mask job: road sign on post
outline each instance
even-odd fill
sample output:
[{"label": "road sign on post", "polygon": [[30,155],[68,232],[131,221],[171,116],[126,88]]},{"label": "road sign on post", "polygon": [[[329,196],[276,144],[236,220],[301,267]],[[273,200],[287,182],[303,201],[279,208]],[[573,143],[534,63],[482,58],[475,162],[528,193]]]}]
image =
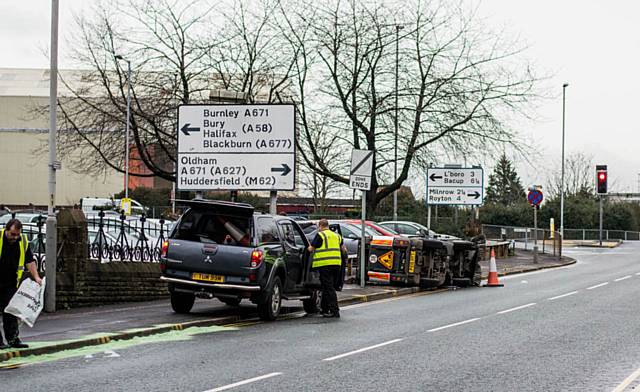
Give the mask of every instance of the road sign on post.
[{"label": "road sign on post", "polygon": [[484,196],[483,175],[483,169],[479,167],[471,168],[427,168],[427,188],[426,192],[428,205],[482,205]]},{"label": "road sign on post", "polygon": [[373,165],[374,152],[367,150],[358,150],[354,149],[352,151],[350,175],[350,189],[370,190],[371,186],[371,180]]},{"label": "road sign on post", "polygon": [[534,264],[538,264],[538,248],[537,244],[538,234],[537,215],[537,211],[543,199],[543,195],[541,190],[541,186],[537,185],[531,186],[527,197],[528,201],[534,208],[534,231],[535,235],[534,240],[533,256],[533,260]]},{"label": "road sign on post", "polygon": [[178,135],[177,170],[177,189],[185,190],[295,190],[295,112],[293,104],[281,105],[179,105],[177,128]]},{"label": "road sign on post", "polygon": [[543,195],[542,191],[535,189],[534,190],[530,190],[527,196],[528,201],[531,205],[536,207],[539,206],[543,199]]},{"label": "road sign on post", "polygon": [[371,190],[371,180],[373,167],[374,151],[364,150],[357,150],[352,150],[350,177],[350,188],[362,190],[361,209],[361,214],[360,263],[360,286],[364,288],[365,282],[365,268],[366,264],[365,249],[365,231],[366,209],[366,191]]}]

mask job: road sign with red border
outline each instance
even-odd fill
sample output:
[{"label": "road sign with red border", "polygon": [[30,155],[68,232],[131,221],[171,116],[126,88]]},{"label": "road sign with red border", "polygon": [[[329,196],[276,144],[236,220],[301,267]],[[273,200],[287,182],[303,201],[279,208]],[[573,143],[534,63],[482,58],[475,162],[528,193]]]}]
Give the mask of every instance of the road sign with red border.
[{"label": "road sign with red border", "polygon": [[538,190],[530,190],[527,196],[528,201],[531,205],[536,206],[540,205],[543,199],[543,195],[542,191]]}]

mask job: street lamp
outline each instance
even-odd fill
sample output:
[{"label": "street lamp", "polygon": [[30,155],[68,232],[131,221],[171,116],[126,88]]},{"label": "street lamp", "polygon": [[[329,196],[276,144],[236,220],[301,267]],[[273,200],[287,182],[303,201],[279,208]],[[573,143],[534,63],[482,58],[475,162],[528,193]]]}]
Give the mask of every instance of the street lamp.
[{"label": "street lamp", "polygon": [[[395,129],[394,158],[394,182],[397,181],[397,177],[398,143],[398,96],[399,52],[399,31],[405,26],[397,24],[395,25],[396,31],[396,47],[395,70],[395,108],[394,125]],[[398,221],[397,189],[393,193],[393,220]]]},{"label": "street lamp", "polygon": [[565,141],[565,103],[566,89],[569,85],[568,83],[564,83],[562,87],[563,87],[563,94],[562,117],[562,146],[561,179],[561,186],[560,225],[560,247],[562,247],[562,242],[564,238],[564,191],[565,187],[564,180],[564,167],[565,161],[564,157]]},{"label": "street lamp", "polygon": [[125,137],[126,141],[126,145],[125,152],[126,150],[125,163],[125,199],[128,199],[129,177],[129,138],[130,116],[131,92],[131,62],[127,59],[120,55],[117,55],[114,57],[118,60],[123,60],[127,62],[127,103],[126,126],[126,135]]}]

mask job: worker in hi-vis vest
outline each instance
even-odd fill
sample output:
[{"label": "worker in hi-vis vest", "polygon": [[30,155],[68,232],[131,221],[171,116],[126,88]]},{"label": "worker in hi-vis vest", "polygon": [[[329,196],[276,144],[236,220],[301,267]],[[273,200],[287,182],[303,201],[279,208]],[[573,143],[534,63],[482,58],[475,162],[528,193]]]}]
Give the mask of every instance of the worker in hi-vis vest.
[{"label": "worker in hi-vis vest", "polygon": [[38,273],[32,252],[29,248],[29,244],[25,235],[21,233],[22,227],[22,223],[16,219],[10,219],[0,233],[0,309],[2,312],[2,318],[4,337],[9,345],[5,345],[0,338],[0,349],[12,347],[15,348],[28,348],[19,338],[18,320],[14,315],[4,312],[5,309],[16,292],[21,282],[25,266],[28,268],[29,272],[36,283],[41,284],[42,281]]},{"label": "worker in hi-vis vest", "polygon": [[347,250],[344,246],[342,237],[338,234],[330,230],[328,220],[323,218],[319,222],[319,228],[317,233],[308,249],[312,256],[312,269],[317,269],[320,274],[320,280],[322,288],[321,310],[324,317],[340,317],[336,291],[335,289],[337,281],[341,276],[342,252]]}]

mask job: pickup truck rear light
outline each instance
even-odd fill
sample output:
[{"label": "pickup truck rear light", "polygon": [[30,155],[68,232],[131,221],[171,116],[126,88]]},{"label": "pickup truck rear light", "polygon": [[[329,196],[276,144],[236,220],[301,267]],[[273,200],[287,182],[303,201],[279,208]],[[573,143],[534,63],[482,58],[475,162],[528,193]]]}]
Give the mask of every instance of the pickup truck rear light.
[{"label": "pickup truck rear light", "polygon": [[259,267],[263,261],[264,259],[264,255],[262,250],[256,249],[252,251],[251,256],[251,261],[250,266],[253,268]]},{"label": "pickup truck rear light", "polygon": [[164,241],[161,246],[161,256],[162,258],[166,258],[168,250],[169,244],[169,242],[168,241]]}]

